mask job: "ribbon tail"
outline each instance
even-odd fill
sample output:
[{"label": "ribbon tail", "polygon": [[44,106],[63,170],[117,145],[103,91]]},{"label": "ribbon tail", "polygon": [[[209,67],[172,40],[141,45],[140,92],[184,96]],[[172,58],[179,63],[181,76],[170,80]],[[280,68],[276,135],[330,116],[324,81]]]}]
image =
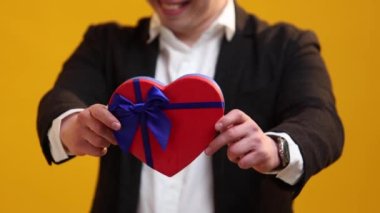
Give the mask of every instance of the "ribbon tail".
[{"label": "ribbon tail", "polygon": [[134,138],[137,131],[139,125],[138,124],[139,122],[137,116],[130,116],[120,119],[120,121],[122,125],[120,130],[114,132],[114,135],[120,147],[125,154],[128,154]]},{"label": "ribbon tail", "polygon": [[144,149],[146,164],[152,168],[154,168],[153,161],[153,159],[151,147],[149,139],[148,127],[147,126],[146,119],[146,114],[142,114],[140,120],[141,118],[141,129],[142,137],[143,141]]},{"label": "ribbon tail", "polygon": [[153,113],[152,112],[148,112],[149,114],[149,118],[147,122],[148,127],[149,129],[152,133],[162,149],[165,150],[168,144],[170,134],[171,124],[170,120],[167,117],[163,112],[159,110]]}]

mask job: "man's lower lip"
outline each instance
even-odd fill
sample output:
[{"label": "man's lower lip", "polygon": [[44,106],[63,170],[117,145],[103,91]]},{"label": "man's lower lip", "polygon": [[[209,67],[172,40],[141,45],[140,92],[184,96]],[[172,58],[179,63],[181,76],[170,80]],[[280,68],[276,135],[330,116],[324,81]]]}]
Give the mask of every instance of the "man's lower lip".
[{"label": "man's lower lip", "polygon": [[175,16],[180,14],[186,9],[187,5],[187,3],[183,4],[171,4],[173,5],[165,4],[161,4],[161,9],[164,14],[170,16]]}]

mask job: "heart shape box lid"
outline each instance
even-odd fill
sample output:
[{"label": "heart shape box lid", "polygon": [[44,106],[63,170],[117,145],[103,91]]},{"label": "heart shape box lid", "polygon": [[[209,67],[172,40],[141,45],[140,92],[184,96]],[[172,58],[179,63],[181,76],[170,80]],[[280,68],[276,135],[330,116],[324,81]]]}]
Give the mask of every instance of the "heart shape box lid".
[{"label": "heart shape box lid", "polygon": [[192,162],[208,145],[212,141],[216,134],[214,124],[224,115],[224,99],[221,91],[217,83],[208,77],[197,74],[191,74],[180,78],[170,84],[165,86],[151,77],[138,77],[127,80],[115,90],[109,102],[109,109],[120,121],[122,125],[120,130],[114,132],[117,142],[124,153],[128,154],[130,153],[149,166],[159,172],[170,177],[176,174]]}]

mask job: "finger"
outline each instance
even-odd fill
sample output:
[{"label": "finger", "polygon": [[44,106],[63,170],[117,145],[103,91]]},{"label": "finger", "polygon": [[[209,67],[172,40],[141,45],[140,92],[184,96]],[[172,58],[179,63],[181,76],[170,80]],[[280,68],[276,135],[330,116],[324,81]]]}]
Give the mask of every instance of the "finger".
[{"label": "finger", "polygon": [[89,128],[85,128],[87,129],[82,133],[82,137],[92,145],[95,147],[100,148],[105,148],[109,147],[111,143],[106,139],[98,135],[90,129]]},{"label": "finger", "polygon": [[235,154],[230,152],[228,148],[227,151],[227,157],[231,162],[236,163],[240,160],[240,156],[239,155],[235,155]]},{"label": "finger", "polygon": [[87,141],[86,142],[85,140],[81,142],[77,149],[74,153],[74,154],[79,155],[89,155],[97,157],[103,156],[107,153],[108,149],[106,148],[99,148],[94,146]]},{"label": "finger", "polygon": [[266,162],[268,158],[267,159],[265,155],[263,152],[253,151],[245,155],[241,158],[239,160],[237,163],[240,168],[245,169],[254,168],[260,170],[264,169],[265,162]]},{"label": "finger", "polygon": [[108,128],[108,127],[101,123],[97,121],[97,123],[93,123],[89,125],[91,125],[91,127],[89,126],[90,129],[94,131],[97,135],[103,138],[108,141],[108,143],[115,145],[117,145],[116,139],[115,139],[113,131]]},{"label": "finger", "polygon": [[232,162],[236,162],[238,160],[236,159],[240,159],[243,157],[247,154],[251,152],[256,149],[256,142],[249,138],[246,137],[228,146],[227,154],[229,158]]},{"label": "finger", "polygon": [[93,132],[99,136],[104,138],[105,139],[110,143],[116,145],[116,141],[113,134],[112,130],[101,122],[93,117],[90,113],[89,110],[86,110],[79,114],[78,119],[83,123]]},{"label": "finger", "polygon": [[239,110],[235,109],[228,113],[216,122],[215,127],[216,130],[221,132],[225,131],[231,127],[242,123],[246,121],[248,119],[250,119],[246,114]]},{"label": "finger", "polygon": [[207,155],[212,155],[222,147],[228,144],[233,143],[240,140],[240,139],[244,137],[247,133],[245,130],[246,128],[245,129],[244,125],[237,125],[239,126],[235,126],[231,127],[227,130],[218,135],[209,145],[206,149],[205,152]]},{"label": "finger", "polygon": [[106,106],[99,104],[94,104],[96,105],[92,105],[89,109],[91,116],[98,120],[105,125],[111,129],[116,131],[120,129],[121,128],[121,124],[120,123],[117,119],[106,107]]}]

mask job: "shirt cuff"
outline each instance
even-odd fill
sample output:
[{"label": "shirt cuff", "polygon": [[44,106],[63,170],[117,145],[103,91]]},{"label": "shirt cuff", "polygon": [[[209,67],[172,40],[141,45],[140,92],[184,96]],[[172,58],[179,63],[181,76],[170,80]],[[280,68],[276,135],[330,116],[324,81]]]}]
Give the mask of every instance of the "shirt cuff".
[{"label": "shirt cuff", "polygon": [[268,133],[265,133],[269,136],[278,136],[284,138],[287,142],[289,147],[290,161],[288,165],[284,169],[277,171],[271,172],[265,174],[276,174],[276,177],[287,183],[291,185],[295,185],[303,174],[303,159],[300,150],[298,146],[287,133],[266,132]]},{"label": "shirt cuff", "polygon": [[56,163],[63,161],[69,158],[69,153],[67,153],[63,146],[62,142],[60,138],[60,131],[61,123],[63,119],[70,115],[84,110],[82,109],[72,109],[65,112],[55,119],[53,120],[51,128],[48,131],[48,136],[51,154],[54,161]]}]

